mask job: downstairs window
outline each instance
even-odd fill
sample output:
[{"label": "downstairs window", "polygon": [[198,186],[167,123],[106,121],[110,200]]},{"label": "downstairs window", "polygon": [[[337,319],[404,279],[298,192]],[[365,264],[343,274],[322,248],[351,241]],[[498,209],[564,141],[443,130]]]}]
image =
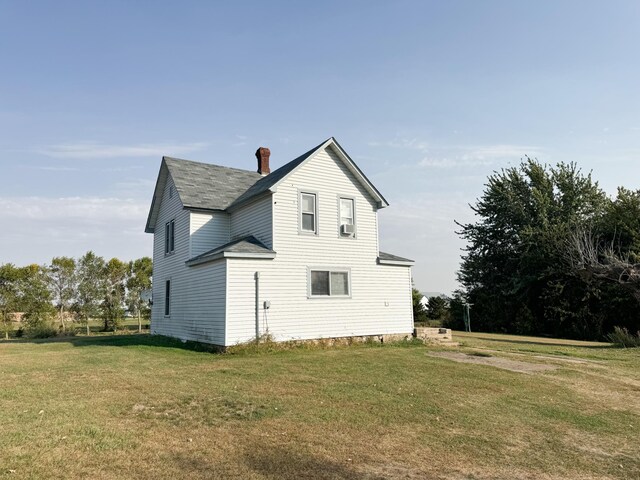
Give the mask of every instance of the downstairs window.
[{"label": "downstairs window", "polygon": [[333,270],[310,269],[309,274],[309,283],[310,281],[309,291],[311,297],[324,297],[331,296],[346,297],[350,296],[350,274],[349,270],[343,270],[339,269]]}]

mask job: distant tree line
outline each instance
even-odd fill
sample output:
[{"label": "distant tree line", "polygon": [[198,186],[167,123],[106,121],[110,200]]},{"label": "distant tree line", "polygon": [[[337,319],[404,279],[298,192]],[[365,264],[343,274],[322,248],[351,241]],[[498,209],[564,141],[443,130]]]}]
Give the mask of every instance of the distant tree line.
[{"label": "distant tree line", "polygon": [[[478,218],[474,223],[459,224],[459,235],[467,242],[458,277],[463,289],[454,295],[454,302],[470,302],[472,327],[481,331],[552,336],[581,339],[604,339],[617,326],[634,333],[640,331],[640,190],[632,191],[620,186],[615,197],[610,199],[589,174],[582,173],[576,164],[560,164],[550,167],[527,157],[519,166],[505,169],[490,176],[480,199],[471,208]],[[461,312],[454,312],[450,307],[451,325],[461,327]]]},{"label": "distant tree line", "polygon": [[149,306],[142,298],[143,291],[151,288],[152,261],[148,256],[127,263],[115,258],[106,260],[90,251],[78,259],[67,257],[56,257],[47,265],[32,265],[18,267],[10,263],[0,265],[0,327],[5,338],[9,338],[16,321],[21,320],[21,326],[17,331],[33,337],[47,337],[59,334],[72,334],[79,324],[90,334],[89,322],[93,319],[101,319],[103,331],[114,331],[118,329],[127,310],[138,319],[138,331],[142,330],[142,319],[149,316]]}]

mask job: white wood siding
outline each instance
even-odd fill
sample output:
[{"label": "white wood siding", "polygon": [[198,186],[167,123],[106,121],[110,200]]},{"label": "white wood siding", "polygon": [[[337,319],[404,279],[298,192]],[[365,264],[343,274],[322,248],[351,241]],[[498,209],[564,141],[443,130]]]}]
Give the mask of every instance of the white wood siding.
[{"label": "white wood siding", "polygon": [[223,212],[205,213],[192,211],[190,214],[190,258],[209,251],[230,241],[230,222],[229,215]]},{"label": "white wood siding", "polygon": [[268,195],[250,203],[233,212],[230,217],[230,232],[231,240],[235,240],[250,235],[254,236],[269,248],[273,247],[273,219],[272,196]]},{"label": "white wood siding", "polygon": [[[172,198],[169,197],[169,190],[174,184],[169,176],[161,203],[154,236],[153,302],[151,327],[152,333],[175,337],[185,340],[193,340],[223,345],[225,336],[225,329],[226,262],[221,261],[194,267],[188,267],[184,264],[191,256],[190,230],[191,232],[190,212],[184,209],[175,190]],[[164,247],[165,223],[175,219],[175,249],[173,254],[165,256]],[[171,279],[171,314],[168,318],[164,316],[165,281]]]},{"label": "white wood siding", "polygon": [[[277,253],[275,260],[228,259],[228,272],[226,345],[249,340],[255,336],[255,272],[260,271],[260,306],[265,299],[271,301],[271,307],[265,314],[260,310],[260,330],[263,334],[268,324],[269,331],[277,340],[320,338],[400,333],[409,334],[413,328],[411,292],[411,275],[409,267],[378,265],[377,208],[375,202],[331,149],[327,148],[317,154],[279,185],[271,200],[273,207],[273,248]],[[349,268],[351,272],[351,298],[307,298],[307,267],[332,268]],[[300,191],[317,192],[318,235],[298,234],[299,211],[298,200]],[[355,199],[357,238],[342,238],[339,234],[339,198],[342,194]],[[232,216],[232,238],[234,229]]]}]

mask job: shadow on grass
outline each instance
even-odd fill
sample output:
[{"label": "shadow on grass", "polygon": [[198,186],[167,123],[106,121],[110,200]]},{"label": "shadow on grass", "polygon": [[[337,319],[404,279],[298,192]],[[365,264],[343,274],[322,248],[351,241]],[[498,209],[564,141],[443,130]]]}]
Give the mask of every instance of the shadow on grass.
[{"label": "shadow on grass", "polygon": [[69,343],[75,347],[129,347],[144,346],[172,348],[202,352],[208,352],[215,353],[221,351],[217,346],[193,342],[183,342],[177,339],[156,335],[151,335],[147,333],[135,334],[106,334],[92,336],[78,336],[56,337],[41,339],[27,339],[23,338],[0,341],[0,346],[3,344],[20,344],[24,343],[33,344]]},{"label": "shadow on grass", "polygon": [[[476,336],[472,334],[467,334],[464,336],[459,336],[457,340],[463,341],[467,338],[473,338],[479,340],[494,342],[513,343],[517,344],[532,345],[551,346],[570,347],[592,349],[605,349],[616,348],[615,345],[603,342],[601,345],[585,345],[577,343],[566,343],[572,340],[554,341],[551,339],[548,341],[536,341],[523,339],[486,337],[481,335]],[[576,340],[576,342],[583,342],[580,340]],[[453,336],[455,337],[455,332]]]},{"label": "shadow on grass", "polygon": [[246,466],[255,472],[268,478],[299,479],[335,479],[372,480],[373,476],[356,471],[352,466],[344,462],[339,462],[295,450],[289,449],[283,446],[260,444],[248,450],[244,460]]},{"label": "shadow on grass", "polygon": [[258,443],[254,441],[243,448],[244,454],[238,459],[246,469],[237,469],[233,464],[233,459],[228,462],[215,462],[208,458],[199,455],[179,453],[172,457],[172,462],[181,473],[182,478],[242,478],[246,477],[255,478],[293,480],[381,480],[391,478],[411,480],[428,480],[432,478],[423,472],[397,465],[363,465],[359,468],[351,463],[351,458],[337,459],[329,458],[313,453],[299,445],[277,445],[266,443]]}]

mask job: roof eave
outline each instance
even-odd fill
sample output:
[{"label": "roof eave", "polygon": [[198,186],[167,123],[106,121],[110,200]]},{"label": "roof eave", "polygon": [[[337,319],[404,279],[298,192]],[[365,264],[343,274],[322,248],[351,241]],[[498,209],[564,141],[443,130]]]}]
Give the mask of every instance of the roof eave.
[{"label": "roof eave", "polygon": [[378,260],[378,264],[385,265],[407,266],[412,266],[416,263],[413,261],[408,261],[390,260],[382,259],[378,257],[377,262]]},{"label": "roof eave", "polygon": [[216,212],[227,212],[227,210],[225,209],[206,208],[190,205],[183,205],[183,210],[188,210],[194,212],[203,212],[207,213]]},{"label": "roof eave", "polygon": [[145,227],[145,233],[155,233],[155,224],[160,204],[164,191],[169,173],[165,158],[163,155],[157,178],[153,196]]},{"label": "roof eave", "polygon": [[333,136],[330,140],[337,149],[342,156],[347,159],[349,164],[353,166],[356,171],[357,176],[359,176],[361,181],[365,185],[372,195],[376,200],[379,208],[384,208],[389,206],[389,203],[362,171],[358,166],[349,156]]},{"label": "roof eave", "polygon": [[220,252],[216,254],[206,257],[196,259],[188,260],[184,263],[188,266],[192,266],[199,265],[211,262],[222,259],[229,258],[258,259],[273,259],[277,256],[275,252],[253,253],[229,252]]},{"label": "roof eave", "polygon": [[285,181],[285,179],[295,172],[311,159],[317,152],[326,148],[329,146],[334,146],[338,154],[347,164],[351,166],[349,169],[359,180],[374,199],[378,208],[384,208],[390,205],[387,201],[357,165],[342,148],[334,137],[331,137],[324,142],[308,154],[308,156],[298,165],[273,185],[270,188],[271,192],[275,192],[279,184]]}]

